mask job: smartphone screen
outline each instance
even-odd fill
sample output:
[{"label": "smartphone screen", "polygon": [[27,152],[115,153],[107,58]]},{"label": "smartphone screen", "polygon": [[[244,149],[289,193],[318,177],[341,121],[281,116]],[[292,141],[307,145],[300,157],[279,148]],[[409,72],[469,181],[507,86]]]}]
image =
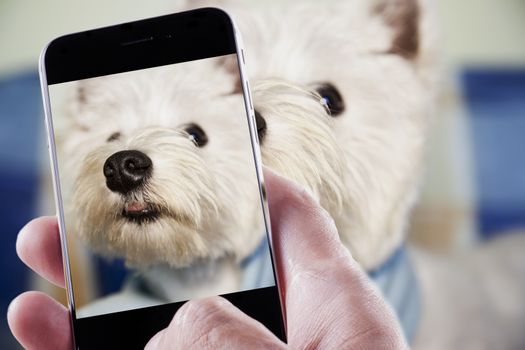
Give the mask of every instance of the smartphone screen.
[{"label": "smartphone screen", "polygon": [[112,346],[143,347],[152,335],[168,325],[176,310],[188,299],[222,295],[284,340],[281,310],[270,248],[265,204],[251,101],[242,72],[243,65],[235,32],[228,16],[216,9],[204,9],[80,33],[60,38],[51,43],[44,55],[44,89],[50,145],[68,285],[68,291],[77,348],[98,348]]}]

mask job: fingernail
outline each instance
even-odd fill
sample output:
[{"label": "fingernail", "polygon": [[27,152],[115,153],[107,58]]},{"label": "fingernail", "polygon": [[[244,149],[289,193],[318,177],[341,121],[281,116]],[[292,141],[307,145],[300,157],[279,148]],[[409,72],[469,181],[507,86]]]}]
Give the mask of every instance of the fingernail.
[{"label": "fingernail", "polygon": [[150,350],[157,349],[160,342],[160,340],[164,332],[165,331],[160,331],[155,335],[154,335],[146,345],[144,349],[146,350]]},{"label": "fingernail", "polygon": [[26,222],[26,225],[25,225],[19,230],[17,234],[17,238],[26,230],[27,224]]},{"label": "fingernail", "polygon": [[14,305],[18,302],[19,295],[18,295],[9,303],[6,314],[7,323],[11,326],[11,324],[10,322],[12,318],[12,316],[15,316],[12,313],[13,311],[17,306]]},{"label": "fingernail", "polygon": [[28,223],[25,224],[19,231],[17,235],[16,240],[15,246],[18,253],[19,244],[19,241],[22,234],[26,231]]},{"label": "fingernail", "polygon": [[14,298],[9,304],[7,308],[7,312],[6,315],[8,318],[11,311],[12,305],[14,301]]}]

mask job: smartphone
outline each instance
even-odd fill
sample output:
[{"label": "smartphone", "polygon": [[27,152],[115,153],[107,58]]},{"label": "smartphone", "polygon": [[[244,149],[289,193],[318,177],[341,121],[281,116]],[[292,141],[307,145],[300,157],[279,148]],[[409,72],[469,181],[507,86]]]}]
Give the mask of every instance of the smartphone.
[{"label": "smartphone", "polygon": [[142,348],[155,333],[167,326],[175,313],[187,300],[217,295],[223,296],[244,312],[262,323],[281,339],[285,340],[284,319],[272,254],[268,211],[265,199],[256,123],[246,73],[241,37],[230,16],[220,9],[205,8],[66,35],[51,41],[40,55],[40,72],[56,204],[58,214],[68,300],[76,349]]}]

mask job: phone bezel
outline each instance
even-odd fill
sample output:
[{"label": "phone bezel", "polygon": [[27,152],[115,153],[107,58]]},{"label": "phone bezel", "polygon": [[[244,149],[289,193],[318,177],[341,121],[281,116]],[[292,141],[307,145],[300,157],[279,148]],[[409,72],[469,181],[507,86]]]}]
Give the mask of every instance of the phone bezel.
[{"label": "phone bezel", "polygon": [[[56,38],[43,48],[39,61],[39,69],[44,108],[55,200],[60,234],[68,303],[76,349],[80,347],[79,340],[83,338],[79,323],[85,318],[77,319],[76,315],[65,225],[51,108],[48,86],[65,82],[119,73],[229,54],[236,54],[237,58],[246,114],[248,121],[253,156],[254,158],[265,227],[267,232],[276,284],[272,296],[280,315],[279,324],[275,325],[272,330],[281,340],[286,341],[285,315],[282,298],[278,284],[280,280],[273,255],[271,228],[268,207],[265,194],[261,157],[258,141],[254,112],[245,66],[242,38],[231,16],[220,8],[203,8],[121,24],[70,34]],[[157,59],[145,57],[145,46],[140,44],[150,44],[148,50],[153,47],[162,53],[164,43],[159,41],[173,39],[162,36],[167,28],[180,26],[196,18],[208,28],[201,32],[192,29],[189,36],[180,36],[181,32],[172,29],[187,50],[178,50],[178,53],[169,52]],[[208,31],[218,22],[225,27],[225,36],[220,40],[220,34]],[[110,49],[111,54],[104,56],[88,51],[101,48]],[[143,312],[148,308],[125,311],[126,312]],[[138,57],[139,59],[128,61],[124,57]],[[110,317],[113,313],[94,317],[100,318]],[[181,304],[173,307],[177,309],[185,302],[166,304]],[[246,294],[251,291],[246,291],[232,294]],[[200,45],[195,45],[195,38]],[[234,295],[232,302],[236,304]],[[93,63],[93,56],[97,57]],[[92,40],[94,36],[98,41]]]}]

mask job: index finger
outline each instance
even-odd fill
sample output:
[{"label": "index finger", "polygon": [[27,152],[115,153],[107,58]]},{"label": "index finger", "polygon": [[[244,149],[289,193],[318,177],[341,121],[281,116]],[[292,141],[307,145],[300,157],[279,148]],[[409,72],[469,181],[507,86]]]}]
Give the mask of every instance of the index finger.
[{"label": "index finger", "polygon": [[64,287],[64,277],[60,238],[57,220],[54,216],[38,217],[31,221],[22,228],[18,235],[16,245],[17,253],[22,261],[29,267],[44,278],[58,286]]}]

